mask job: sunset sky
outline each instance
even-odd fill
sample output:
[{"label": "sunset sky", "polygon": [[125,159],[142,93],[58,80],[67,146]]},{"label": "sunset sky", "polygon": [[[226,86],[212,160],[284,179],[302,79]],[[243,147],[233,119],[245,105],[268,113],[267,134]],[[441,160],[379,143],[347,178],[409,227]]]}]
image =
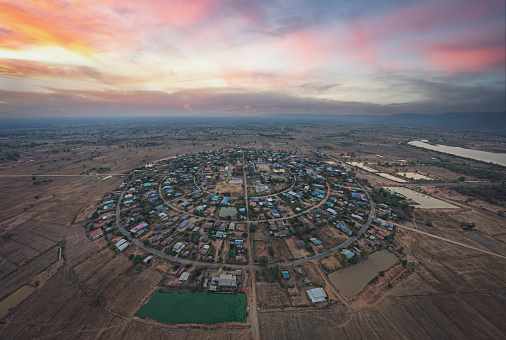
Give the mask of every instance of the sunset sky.
[{"label": "sunset sky", "polygon": [[0,117],[108,116],[137,115],[221,115],[230,116],[278,113],[327,114],[389,114],[409,112],[432,114],[448,112],[497,112],[505,110],[505,0],[377,1],[348,1],[158,0],[0,0]]}]

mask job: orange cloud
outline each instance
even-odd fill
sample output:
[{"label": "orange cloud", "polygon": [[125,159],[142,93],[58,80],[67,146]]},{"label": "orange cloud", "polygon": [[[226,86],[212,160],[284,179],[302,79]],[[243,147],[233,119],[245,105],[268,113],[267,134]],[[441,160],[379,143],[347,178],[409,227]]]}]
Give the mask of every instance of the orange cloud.
[{"label": "orange cloud", "polygon": [[40,62],[27,60],[4,59],[0,59],[0,75],[11,77],[26,78],[42,78],[65,79],[70,79],[84,81],[97,81],[104,84],[120,85],[133,84],[139,84],[151,81],[154,75],[147,74],[142,76],[135,76],[121,75],[110,73],[105,73],[91,67],[87,66]]},{"label": "orange cloud", "polygon": [[[12,48],[14,46],[20,47],[27,44],[40,45],[49,45],[58,46],[87,54],[97,49],[87,35],[89,31],[89,23],[76,22],[72,25],[63,24],[54,18],[54,14],[47,17],[41,13],[32,12],[19,7],[4,3],[0,3],[0,21],[3,26],[14,33],[7,36],[7,39],[0,41],[0,47]],[[71,28],[77,26],[81,26],[79,33]]]}]

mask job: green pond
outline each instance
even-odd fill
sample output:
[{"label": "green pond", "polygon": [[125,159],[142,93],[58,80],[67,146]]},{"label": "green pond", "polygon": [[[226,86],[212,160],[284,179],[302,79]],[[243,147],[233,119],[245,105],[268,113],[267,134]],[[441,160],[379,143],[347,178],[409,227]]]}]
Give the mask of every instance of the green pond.
[{"label": "green pond", "polygon": [[136,315],[142,318],[149,317],[159,322],[170,324],[188,323],[213,324],[224,322],[245,322],[246,318],[246,296],[243,294],[212,294],[198,291],[198,292],[187,291],[181,294],[177,292],[171,293],[165,293],[157,292],[139,311]]}]

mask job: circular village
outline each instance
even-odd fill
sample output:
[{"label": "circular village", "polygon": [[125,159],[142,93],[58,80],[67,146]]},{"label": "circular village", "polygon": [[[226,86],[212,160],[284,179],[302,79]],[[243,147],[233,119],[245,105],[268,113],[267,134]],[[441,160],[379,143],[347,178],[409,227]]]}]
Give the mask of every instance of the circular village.
[{"label": "circular village", "polygon": [[304,306],[324,307],[342,300],[352,300],[369,285],[382,281],[389,288],[412,270],[406,260],[400,262],[402,250],[396,249],[394,222],[400,218],[387,204],[380,203],[375,210],[372,197],[393,202],[398,213],[403,214],[411,209],[401,196],[382,189],[374,193],[372,188],[362,186],[353,177],[353,172],[347,164],[334,161],[319,152],[310,158],[279,151],[248,149],[233,149],[178,156],[133,170],[117,190],[105,195],[87,228],[92,239],[102,238],[113,251],[125,253],[139,271],[148,266],[162,268],[166,273],[160,292],[188,291],[242,293],[248,296],[247,309]]}]

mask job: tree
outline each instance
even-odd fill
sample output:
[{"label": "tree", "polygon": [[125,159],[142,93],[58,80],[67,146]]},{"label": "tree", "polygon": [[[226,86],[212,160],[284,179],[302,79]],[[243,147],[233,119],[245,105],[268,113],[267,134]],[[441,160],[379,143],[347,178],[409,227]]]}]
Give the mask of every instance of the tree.
[{"label": "tree", "polygon": [[135,265],[139,264],[142,260],[142,255],[136,255],[133,260],[134,265]]},{"label": "tree", "polygon": [[259,260],[259,264],[265,266],[268,264],[268,260],[267,256],[263,255],[265,256],[261,256]]},{"label": "tree", "polygon": [[274,251],[272,246],[269,246],[268,252],[271,257],[275,256],[274,255]]},{"label": "tree", "polygon": [[146,238],[145,240],[144,238],[143,244],[145,245],[149,245],[150,244],[150,240]]}]

